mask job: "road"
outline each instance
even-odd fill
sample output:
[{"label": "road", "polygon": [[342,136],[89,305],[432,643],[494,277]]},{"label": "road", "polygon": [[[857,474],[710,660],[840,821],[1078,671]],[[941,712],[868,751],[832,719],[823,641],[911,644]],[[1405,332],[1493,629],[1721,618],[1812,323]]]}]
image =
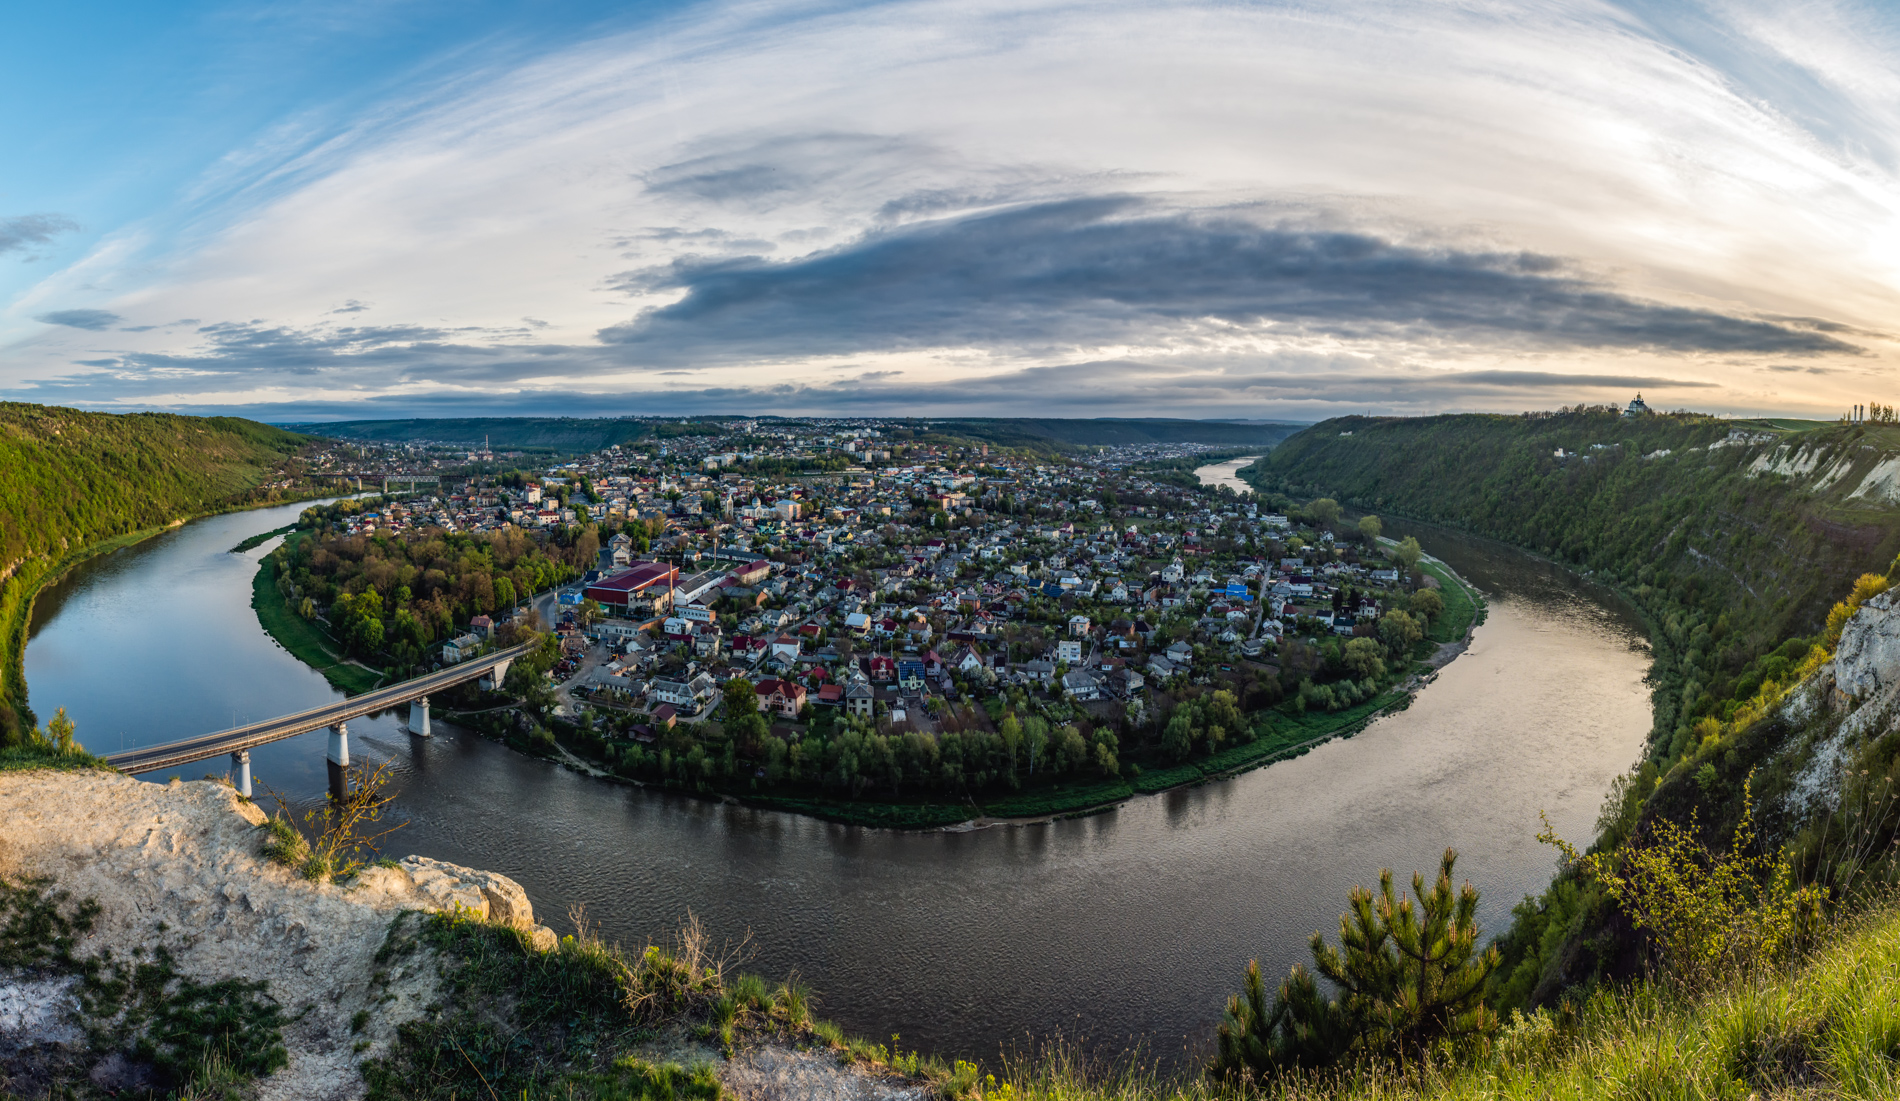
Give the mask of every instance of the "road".
[{"label": "road", "polygon": [[128,774],[155,771],[223,754],[233,753],[375,713],[488,674],[495,666],[526,656],[535,644],[528,644],[482,656],[444,669],[317,708],[168,744],[126,751],[107,757],[108,763]]}]

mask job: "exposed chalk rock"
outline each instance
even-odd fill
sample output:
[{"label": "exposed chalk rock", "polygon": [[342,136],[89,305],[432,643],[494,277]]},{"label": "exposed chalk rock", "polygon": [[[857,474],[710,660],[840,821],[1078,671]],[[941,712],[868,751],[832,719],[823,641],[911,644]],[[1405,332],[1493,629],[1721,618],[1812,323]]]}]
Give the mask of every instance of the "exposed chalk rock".
[{"label": "exposed chalk rock", "polygon": [[1837,689],[1852,702],[1870,700],[1900,685],[1900,613],[1896,606],[1897,593],[1890,591],[1867,599],[1843,629],[1835,659],[1835,676]]}]

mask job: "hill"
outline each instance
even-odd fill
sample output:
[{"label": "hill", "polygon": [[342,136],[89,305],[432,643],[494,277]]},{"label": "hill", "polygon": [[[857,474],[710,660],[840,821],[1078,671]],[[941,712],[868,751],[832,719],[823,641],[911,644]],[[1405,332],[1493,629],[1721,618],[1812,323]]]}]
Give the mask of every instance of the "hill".
[{"label": "hill", "polygon": [[0,747],[9,744],[15,731],[33,725],[21,663],[33,599],[40,587],[78,560],[208,512],[288,497],[293,475],[283,469],[309,438],[237,417],[201,418],[149,413],[114,415],[19,403],[0,403]]},{"label": "hill", "polygon": [[[1655,657],[1651,675],[1654,721],[1645,754],[1607,804],[1596,845],[1611,850],[1663,820],[1682,822],[1694,814],[1715,839],[1740,820],[1748,777],[1768,813],[1763,826],[1777,844],[1800,841],[1804,874],[1816,875],[1836,860],[1833,826],[1847,765],[1884,776],[1894,754],[1870,741],[1841,742],[1832,732],[1848,725],[1828,708],[1791,711],[1780,703],[1795,684],[1827,680],[1841,629],[1863,598],[1886,586],[1900,542],[1900,427],[1870,424],[1797,427],[1678,414],[1623,419],[1605,411],[1330,420],[1288,440],[1243,475],[1260,487],[1455,526],[1546,555],[1623,591],[1644,615]],[[1547,1002],[1574,986],[1635,967],[1632,932],[1605,901],[1572,878],[1518,908],[1518,924],[1504,939],[1509,978],[1501,1005]],[[1884,846],[1900,820],[1874,824]]]},{"label": "hill", "polygon": [[691,435],[715,435],[725,433],[724,418],[656,419],[630,417],[604,418],[466,418],[334,421],[287,425],[290,430],[325,437],[386,443],[440,443],[472,447],[487,442],[493,448],[509,450],[544,450],[568,453],[592,452],[649,439]]},{"label": "hill", "polygon": [[[656,418],[621,417],[617,418],[474,418],[342,421],[289,425],[296,431],[336,438],[392,443],[434,442],[466,446],[487,442],[493,448],[546,450],[579,453],[676,436],[725,434],[736,417]],[[915,418],[902,421],[907,439],[940,435],[1009,447],[1056,451],[1082,446],[1188,443],[1266,448],[1300,429],[1295,425],[1161,419],[1083,419]],[[763,425],[797,418],[756,418]]]}]

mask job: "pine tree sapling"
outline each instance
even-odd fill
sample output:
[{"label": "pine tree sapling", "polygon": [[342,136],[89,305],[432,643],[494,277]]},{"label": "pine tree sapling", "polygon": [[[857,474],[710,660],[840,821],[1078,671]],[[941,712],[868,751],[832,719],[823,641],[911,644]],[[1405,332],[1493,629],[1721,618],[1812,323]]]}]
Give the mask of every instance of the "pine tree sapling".
[{"label": "pine tree sapling", "polygon": [[1316,970],[1337,988],[1337,997],[1323,997],[1314,975],[1296,964],[1269,1007],[1256,960],[1250,964],[1245,993],[1231,998],[1217,1035],[1217,1053],[1209,1071],[1215,1078],[1260,1080],[1290,1069],[1326,1066],[1352,1055],[1417,1058],[1438,1042],[1474,1039],[1495,1032],[1499,1020],[1481,1001],[1486,979],[1501,961],[1497,947],[1477,951],[1477,891],[1467,883],[1455,893],[1451,880],[1457,853],[1447,848],[1437,879],[1428,893],[1422,873],[1413,875],[1413,899],[1398,895],[1390,869],[1382,870],[1378,893],[1356,886],[1349,894],[1350,909],[1341,916],[1340,948],[1334,949],[1316,932],[1311,941]]}]

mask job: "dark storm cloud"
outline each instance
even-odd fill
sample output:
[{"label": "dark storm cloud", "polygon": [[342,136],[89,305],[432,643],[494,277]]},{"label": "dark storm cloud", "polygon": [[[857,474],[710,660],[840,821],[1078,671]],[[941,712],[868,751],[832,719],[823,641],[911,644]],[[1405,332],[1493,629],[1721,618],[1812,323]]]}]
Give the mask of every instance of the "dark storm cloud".
[{"label": "dark storm cloud", "polygon": [[1807,355],[1859,349],[1814,328],[1655,303],[1620,294],[1553,257],[1527,253],[1413,247],[1367,233],[1255,224],[1236,215],[1157,211],[1140,199],[1118,197],[1067,200],[871,233],[853,244],[790,262],[692,257],[622,277],[628,289],[683,289],[681,300],[600,332],[599,338],[659,359],[788,357],[940,346],[1032,348],[1140,340],[1206,320],[1245,325],[1273,322],[1292,332],[1522,346]]},{"label": "dark storm cloud", "polygon": [[23,251],[32,246],[50,243],[53,238],[61,233],[74,231],[79,228],[76,223],[62,216],[53,214],[33,214],[0,218],[0,255],[18,251]]},{"label": "dark storm cloud", "polygon": [[70,327],[93,331],[101,331],[111,327],[121,320],[120,315],[106,310],[80,308],[53,311],[35,316],[34,320],[46,324]]}]

